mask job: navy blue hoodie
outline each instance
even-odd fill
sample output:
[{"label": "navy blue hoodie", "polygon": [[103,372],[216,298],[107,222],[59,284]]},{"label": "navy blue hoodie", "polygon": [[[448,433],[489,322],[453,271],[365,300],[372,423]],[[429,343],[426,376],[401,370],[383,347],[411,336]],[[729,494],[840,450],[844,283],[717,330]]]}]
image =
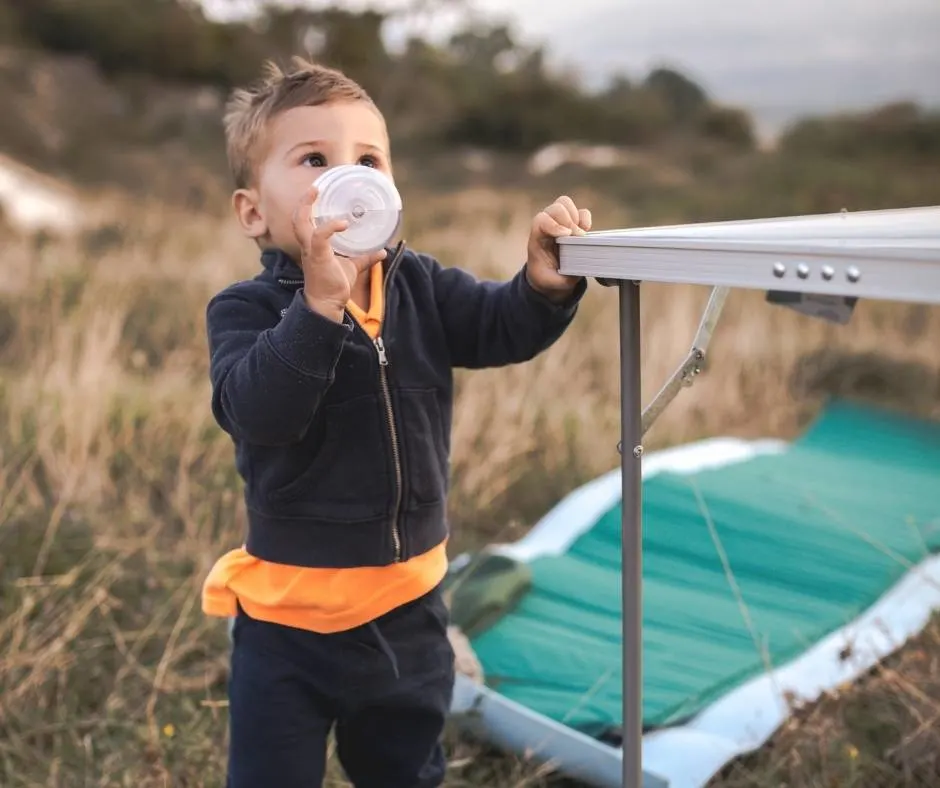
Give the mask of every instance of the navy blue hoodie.
[{"label": "navy blue hoodie", "polygon": [[441,266],[434,258],[405,249],[402,243],[387,256],[384,290],[385,312],[380,333],[374,342],[347,312],[341,325],[309,309],[303,296],[302,270],[279,249],[262,253],[263,270],[253,279],[233,284],[212,298],[206,310],[213,412],[219,424],[235,440],[237,469],[244,481],[249,525],[246,549],[265,561],[308,567],[378,566],[409,559],[434,547],[445,538],[454,368],[496,367],[528,360],[555,343],[572,320],[587,283],[583,279],[567,304],[555,305],[530,286],[523,268],[507,283],[480,281],[465,271]]}]

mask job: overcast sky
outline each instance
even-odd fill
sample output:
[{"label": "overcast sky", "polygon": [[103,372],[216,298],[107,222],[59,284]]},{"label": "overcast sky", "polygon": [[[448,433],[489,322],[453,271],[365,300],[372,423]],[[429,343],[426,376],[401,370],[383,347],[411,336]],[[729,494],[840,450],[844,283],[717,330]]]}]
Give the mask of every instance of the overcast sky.
[{"label": "overcast sky", "polygon": [[[572,67],[587,81],[596,84],[617,70],[639,77],[655,64],[671,64],[700,81],[715,99],[748,107],[766,125],[775,125],[801,112],[865,107],[889,100],[908,98],[940,105],[940,0],[680,0],[471,0],[472,6],[491,17],[508,19],[522,40],[544,43],[554,62]],[[340,4],[349,8],[396,7],[402,0],[348,0]],[[252,0],[203,0],[208,7],[251,5]],[[446,34],[449,20],[440,18],[430,23],[430,33]],[[402,38],[402,31],[389,28],[390,45]],[[312,0],[306,5],[321,6],[331,3]]]}]

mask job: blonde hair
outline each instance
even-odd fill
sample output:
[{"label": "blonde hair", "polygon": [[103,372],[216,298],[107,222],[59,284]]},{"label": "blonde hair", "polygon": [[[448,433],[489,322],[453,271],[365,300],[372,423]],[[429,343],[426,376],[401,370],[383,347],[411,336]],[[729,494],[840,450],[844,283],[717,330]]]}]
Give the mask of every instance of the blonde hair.
[{"label": "blonde hair", "polygon": [[265,63],[262,79],[253,86],[234,90],[226,106],[224,125],[228,161],[237,189],[250,185],[257,149],[262,142],[267,124],[282,112],[296,107],[321,105],[333,101],[366,101],[374,107],[374,102],[362,86],[338,70],[310,62],[300,57],[293,57],[289,70],[284,70],[271,60]]}]

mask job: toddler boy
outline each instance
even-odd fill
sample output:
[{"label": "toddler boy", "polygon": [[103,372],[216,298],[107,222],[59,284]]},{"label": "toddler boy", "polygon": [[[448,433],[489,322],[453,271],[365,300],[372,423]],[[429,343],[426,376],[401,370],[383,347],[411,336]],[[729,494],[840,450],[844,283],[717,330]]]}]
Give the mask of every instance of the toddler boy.
[{"label": "toddler boy", "polygon": [[236,184],[232,202],[239,224],[260,248],[262,269],[253,279],[233,284],[212,298],[207,309],[213,415],[234,441],[237,467],[245,483],[248,529],[246,544],[220,557],[204,584],[203,609],[209,615],[234,617],[230,693],[229,788],[307,788],[323,783],[328,733],[335,728],[338,758],[356,788],[433,788],[444,781],[445,761],[440,741],[454,681],[454,655],[447,636],[448,615],[438,587],[447,570],[445,505],[448,482],[453,369],[491,367],[527,361],[554,343],[572,320],[587,282],[559,275],[556,237],[590,229],[590,215],[564,196],[533,218],[526,264],[506,283],[484,282],[403,245],[354,260],[333,254],[329,237],[347,226],[340,220],[316,228],[309,217],[317,194],[311,183],[328,167],[356,163],[392,175],[389,140],[383,117],[363,88],[340,72],[296,59],[286,72],[271,64],[259,85],[234,92],[225,117],[228,155]]}]

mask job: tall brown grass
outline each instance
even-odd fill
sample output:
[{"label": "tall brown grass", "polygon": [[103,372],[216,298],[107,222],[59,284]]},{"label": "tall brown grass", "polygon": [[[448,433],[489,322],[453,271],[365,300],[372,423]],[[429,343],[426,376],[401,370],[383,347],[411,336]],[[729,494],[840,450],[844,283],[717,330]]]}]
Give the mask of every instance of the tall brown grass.
[{"label": "tall brown grass", "polygon": [[[203,617],[198,596],[206,572],[219,553],[239,543],[246,526],[229,441],[211,420],[203,317],[206,300],[220,287],[256,272],[257,252],[226,222],[145,204],[128,205],[109,200],[87,206],[93,225],[74,238],[22,237],[5,241],[0,261],[0,784],[7,786],[220,786],[226,749],[225,682],[228,652],[223,622]],[[571,330],[547,354],[524,366],[459,375],[454,432],[452,514],[457,548],[519,536],[535,519],[572,487],[615,465],[619,425],[617,303],[616,292],[593,285]],[[714,434],[794,436],[830,393],[865,397],[940,417],[940,310],[914,306],[862,302],[848,327],[835,328],[763,303],[762,293],[734,292],[713,341],[707,371],[689,392],[683,392],[647,438],[651,448]],[[529,217],[536,206],[519,197],[477,191],[411,207],[408,243],[486,276],[509,277],[522,261]],[[708,293],[704,288],[642,286],[644,393],[648,400],[687,351]],[[453,744],[453,785],[536,785],[542,778],[510,761],[481,760],[465,743]],[[597,226],[617,219],[599,212]]]}]

